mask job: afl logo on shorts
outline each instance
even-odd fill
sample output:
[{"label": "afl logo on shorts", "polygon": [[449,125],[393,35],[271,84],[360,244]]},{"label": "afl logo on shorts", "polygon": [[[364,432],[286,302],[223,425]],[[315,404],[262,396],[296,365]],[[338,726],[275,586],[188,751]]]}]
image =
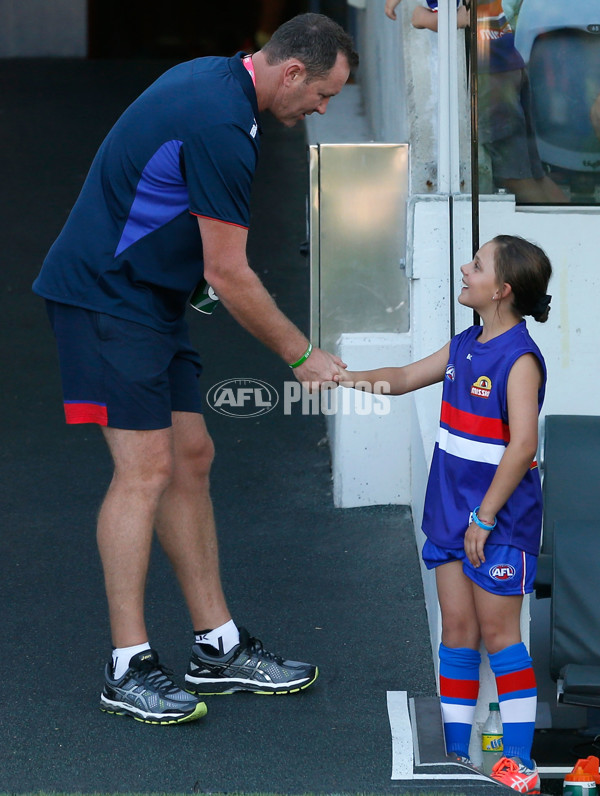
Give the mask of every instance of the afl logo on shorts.
[{"label": "afl logo on shorts", "polygon": [[445,374],[445,378],[450,381],[453,382],[455,379],[455,367],[453,364],[449,364],[446,369]]},{"label": "afl logo on shorts", "polygon": [[494,565],[489,572],[491,578],[500,582],[509,580],[515,577],[516,571],[512,565],[508,564],[502,564],[498,565]]},{"label": "afl logo on shorts", "polygon": [[471,389],[471,395],[488,399],[491,392],[492,387],[492,383],[490,378],[486,376],[480,376],[472,386]]}]

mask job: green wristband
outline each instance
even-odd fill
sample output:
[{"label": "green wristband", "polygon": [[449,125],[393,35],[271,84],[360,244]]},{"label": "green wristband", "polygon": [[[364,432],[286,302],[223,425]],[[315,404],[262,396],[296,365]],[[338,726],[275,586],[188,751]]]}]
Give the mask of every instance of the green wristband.
[{"label": "green wristband", "polygon": [[298,367],[306,361],[312,352],[313,348],[312,343],[309,342],[308,347],[305,352],[296,362],[289,364],[290,368],[294,369]]}]

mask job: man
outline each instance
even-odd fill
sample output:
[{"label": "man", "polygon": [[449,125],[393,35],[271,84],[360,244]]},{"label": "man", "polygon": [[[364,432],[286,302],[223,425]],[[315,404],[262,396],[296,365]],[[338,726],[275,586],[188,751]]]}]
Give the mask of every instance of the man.
[{"label": "man", "polygon": [[186,600],[196,632],[186,679],[187,689],[197,695],[247,690],[262,693],[290,693],[310,686],[319,672],[311,664],[281,660],[232,621],[220,583],[216,534],[209,489],[213,446],[202,417],[199,389],[200,359],[189,343],[184,317],[188,297],[202,275],[237,321],[285,361],[300,381],[321,385],[345,367],[339,358],[314,347],[279,309],[248,264],[246,254],[250,192],[259,150],[259,112],[267,110],[289,127],[313,112],[324,113],[330,98],[341,90],[358,59],[349,36],[335,22],[319,14],[303,14],[282,25],[263,49],[251,56],[197,59],[172,68],[147,89],[121,116],[99,149],[79,197],[61,233],[48,254],[33,289],[46,300],[59,351],[67,423],[100,423],[114,462],[114,474],[98,517],[98,538],[109,608],[114,656],[106,669],[100,708],[150,723],[167,724],[199,719],[207,711],[203,702],[176,686],[150,646],[144,618],[144,590],[154,529],[172,564]]}]

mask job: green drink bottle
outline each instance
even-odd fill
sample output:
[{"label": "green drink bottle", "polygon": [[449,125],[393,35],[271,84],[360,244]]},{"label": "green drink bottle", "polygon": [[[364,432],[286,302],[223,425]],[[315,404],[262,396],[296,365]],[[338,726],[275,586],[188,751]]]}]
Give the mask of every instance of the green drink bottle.
[{"label": "green drink bottle", "polygon": [[219,298],[213,289],[204,278],[198,284],[191,296],[189,302],[191,307],[204,314],[211,315],[219,302]]}]

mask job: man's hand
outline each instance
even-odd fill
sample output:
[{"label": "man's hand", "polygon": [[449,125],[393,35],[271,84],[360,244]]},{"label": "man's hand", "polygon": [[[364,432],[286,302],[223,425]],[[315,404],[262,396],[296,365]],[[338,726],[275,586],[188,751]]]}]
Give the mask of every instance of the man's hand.
[{"label": "man's hand", "polygon": [[334,382],[334,377],[339,375],[347,366],[339,357],[321,349],[314,347],[309,357],[299,366],[293,369],[294,375],[297,379],[305,388],[311,392],[326,387],[332,387],[337,386]]},{"label": "man's hand", "polygon": [[401,0],[386,0],[385,5],[385,13],[387,17],[395,21],[397,18],[395,11],[396,6],[400,3]]}]

